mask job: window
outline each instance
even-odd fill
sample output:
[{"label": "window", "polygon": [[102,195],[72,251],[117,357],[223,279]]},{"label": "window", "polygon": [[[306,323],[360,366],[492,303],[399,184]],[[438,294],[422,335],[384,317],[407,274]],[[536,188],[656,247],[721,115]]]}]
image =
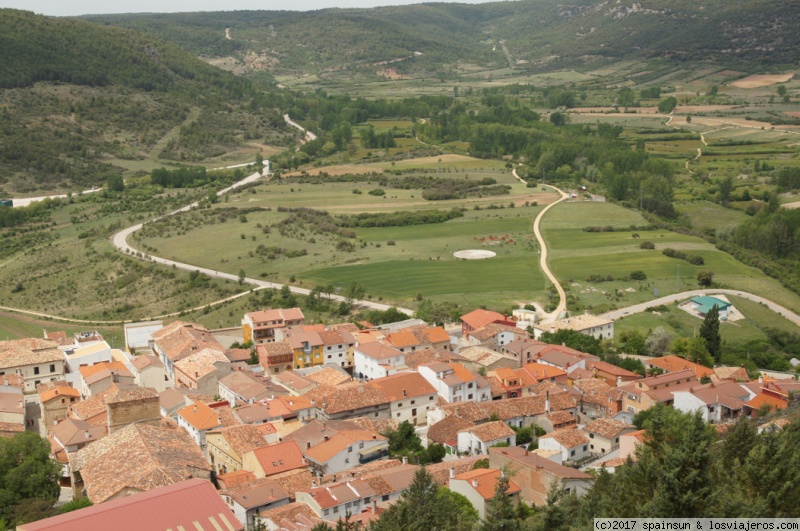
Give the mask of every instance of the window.
[{"label": "window", "polygon": [[389,499],[389,495],[383,495],[382,497],[382,501],[388,501]]},{"label": "window", "polygon": [[469,400],[472,400],[473,398],[473,394],[469,394],[468,397]]},{"label": "window", "polygon": [[400,417],[400,413],[398,413],[400,412],[396,413],[396,417],[400,418],[398,417]]},{"label": "window", "polygon": [[590,445],[591,449],[594,450],[594,445]]},{"label": "window", "polygon": [[359,444],[359,448],[362,449],[364,448],[364,442],[360,442]]},{"label": "window", "polygon": [[398,403],[398,407],[402,407],[404,405],[402,403]]},{"label": "window", "polygon": [[325,509],[324,511],[324,515],[327,516],[330,514],[330,509]]},{"label": "window", "polygon": [[40,370],[38,366],[36,367],[34,367],[34,374],[37,375],[40,373]]},{"label": "window", "polygon": [[615,440],[615,443],[619,443],[619,438],[618,436]]},{"label": "window", "polygon": [[583,450],[584,452],[588,450],[588,445],[584,445],[583,448]]},{"label": "window", "polygon": [[336,505],[333,509],[334,514],[339,512],[339,507],[337,506]]},{"label": "window", "polygon": [[594,434],[593,433],[589,433],[589,438],[592,439],[594,438]]},{"label": "window", "polygon": [[415,400],[412,400],[411,403],[411,405],[415,405]]},{"label": "window", "polygon": [[572,450],[570,453],[571,456],[575,456],[575,450]]},{"label": "window", "polygon": [[473,384],[472,382],[468,384],[468,388],[471,388],[469,389],[473,388]]},{"label": "window", "polygon": [[412,416],[416,416],[417,412],[417,410],[415,407],[411,412]]},{"label": "window", "polygon": [[55,372],[55,364],[50,364],[50,371],[51,373]]}]

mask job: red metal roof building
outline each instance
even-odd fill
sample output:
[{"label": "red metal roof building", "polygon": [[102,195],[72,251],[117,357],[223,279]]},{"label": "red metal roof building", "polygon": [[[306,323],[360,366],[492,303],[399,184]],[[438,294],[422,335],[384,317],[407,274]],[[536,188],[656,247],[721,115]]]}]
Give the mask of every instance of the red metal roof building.
[{"label": "red metal roof building", "polygon": [[244,527],[222,500],[211,483],[202,479],[190,479],[178,483],[103,503],[68,513],[26,524],[17,527],[17,531],[76,531],[99,530],[132,531],[163,531],[169,529],[189,529],[199,531],[242,531]]}]

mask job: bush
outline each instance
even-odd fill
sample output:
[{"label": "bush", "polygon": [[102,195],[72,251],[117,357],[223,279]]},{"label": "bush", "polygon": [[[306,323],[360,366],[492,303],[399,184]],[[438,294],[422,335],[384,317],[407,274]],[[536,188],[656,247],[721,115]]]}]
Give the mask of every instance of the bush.
[{"label": "bush", "polygon": [[690,263],[694,265],[704,265],[704,258],[698,255],[687,255],[685,259]]},{"label": "bush", "polygon": [[369,195],[378,196],[383,196],[385,195],[385,191],[382,189],[373,189],[368,192]]},{"label": "bush", "polygon": [[388,240],[387,242],[387,246],[395,246],[396,244],[395,240]]},{"label": "bush", "polygon": [[353,189],[352,192],[353,194],[357,194],[358,195],[362,194],[362,191],[359,189]]},{"label": "bush", "polygon": [[637,280],[641,281],[647,279],[647,276],[644,271],[638,270],[634,271],[633,271],[629,274],[629,278],[632,280]]},{"label": "bush", "polygon": [[647,241],[643,241],[639,244],[640,249],[648,249],[650,250],[655,249],[655,245],[653,242]]}]

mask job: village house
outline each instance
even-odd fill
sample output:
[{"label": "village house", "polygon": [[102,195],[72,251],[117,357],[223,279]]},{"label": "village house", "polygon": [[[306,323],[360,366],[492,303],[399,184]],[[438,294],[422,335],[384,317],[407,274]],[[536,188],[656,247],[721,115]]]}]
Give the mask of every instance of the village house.
[{"label": "village house", "polygon": [[246,529],[255,529],[256,517],[260,512],[287,505],[290,501],[289,494],[274,480],[267,478],[261,478],[251,482],[227,488],[219,493],[222,499],[232,511],[238,520],[245,523]]},{"label": "village house", "polygon": [[231,373],[231,363],[220,349],[206,348],[188,355],[174,363],[174,377],[176,387],[183,387],[195,390],[204,395],[213,396],[217,394],[219,389],[219,379]]},{"label": "village house", "polygon": [[322,385],[309,392],[306,397],[313,402],[316,409],[315,417],[320,420],[344,420],[357,417],[366,417],[373,421],[390,420],[390,401],[384,394],[374,387],[366,383],[358,382],[354,382],[333,387]]},{"label": "village house", "polygon": [[710,423],[718,423],[728,420],[736,419],[743,414],[746,403],[756,396],[745,387],[737,383],[731,382],[714,382],[704,385],[698,385],[673,393],[674,399],[673,407],[685,413],[699,412],[703,419]]},{"label": "village house", "polygon": [[588,361],[587,368],[592,374],[592,378],[602,378],[611,386],[619,386],[625,383],[640,379],[641,375],[602,361]]},{"label": "village house", "polygon": [[4,391],[0,392],[0,422],[5,423],[23,425],[25,424],[25,408],[22,390],[18,388],[11,387]]},{"label": "village house", "polygon": [[244,526],[224,503],[211,483],[204,479],[189,479],[171,484],[70,512],[49,518],[17,526],[18,531],[71,531],[77,529],[113,529],[117,531],[140,531],[145,517],[149,529],[187,529],[200,530],[223,529],[227,531],[244,531]]},{"label": "village house", "polygon": [[456,454],[458,451],[458,432],[469,429],[475,426],[474,422],[466,419],[457,415],[449,415],[430,426],[427,432],[428,444],[438,443],[443,445],[448,454]]},{"label": "village house", "polygon": [[275,341],[267,343],[257,344],[255,348],[260,364],[264,370],[265,374],[276,375],[292,370],[295,362],[294,355],[294,351],[288,341]]},{"label": "village house", "polygon": [[591,455],[589,444],[589,438],[580,431],[573,428],[569,428],[554,431],[538,438],[539,449],[560,451],[563,462],[578,462]]},{"label": "village house", "polygon": [[512,325],[501,324],[497,323],[490,323],[471,332],[465,342],[471,346],[478,346],[494,350],[499,350],[504,346],[514,341],[528,338],[529,334],[524,330]]},{"label": "village house", "polygon": [[269,477],[296,469],[306,468],[308,464],[298,444],[294,441],[287,441],[256,448],[245,453],[242,457],[243,469],[251,472],[258,478]]},{"label": "village house", "polygon": [[480,346],[473,346],[466,348],[459,349],[459,354],[464,360],[460,362],[471,372],[478,372],[481,368],[486,371],[496,370],[502,368],[515,368],[519,367],[518,361],[512,356],[505,354]]},{"label": "village house", "polygon": [[477,309],[466,314],[461,317],[462,327],[462,339],[467,341],[471,333],[490,324],[495,323],[515,327],[517,322],[512,318],[496,312],[482,309]]},{"label": "village house", "polygon": [[135,378],[122,362],[114,361],[116,362],[100,362],[93,365],[79,367],[82,397],[86,398],[105,390],[109,388],[112,383],[119,383],[131,385],[135,385]]},{"label": "village house", "polygon": [[266,407],[268,416],[267,421],[276,421],[278,420],[289,421],[297,419],[304,421],[312,419],[316,411],[315,405],[305,396],[280,396],[267,400],[260,401]]},{"label": "village house", "polygon": [[601,418],[593,421],[586,426],[583,430],[588,437],[590,444],[589,451],[594,454],[605,454],[610,453],[616,450],[620,447],[620,440],[623,435],[636,431],[636,427],[611,418]]},{"label": "village house", "polygon": [[610,319],[586,313],[558,320],[546,324],[532,325],[535,339],[539,339],[543,333],[547,332],[551,333],[555,333],[561,330],[571,330],[599,339],[613,339],[614,335],[614,321]]},{"label": "village house", "polygon": [[141,351],[149,352],[153,334],[157,332],[163,328],[163,321],[156,320],[154,321],[132,323],[127,323],[123,325],[124,331],[124,338],[127,352],[135,357]]},{"label": "village house", "polygon": [[703,318],[716,306],[719,313],[719,318],[722,322],[728,319],[728,315],[732,307],[731,303],[720,298],[711,296],[700,296],[692,298],[688,303],[682,303],[681,306],[686,304],[690,310],[696,313]]},{"label": "village house", "polygon": [[323,355],[323,364],[334,363],[343,368],[354,366],[354,349],[356,345],[356,341],[352,334],[346,331],[329,330],[317,333],[322,343]]},{"label": "village house", "polygon": [[472,373],[459,363],[447,363],[435,362],[433,363],[423,364],[418,367],[419,374],[423,376],[436,390],[439,395],[448,402],[472,401],[476,402],[491,401],[491,387],[488,381],[483,377]]},{"label": "village house", "polygon": [[107,426],[109,433],[113,433],[132,423],[146,423],[157,426],[161,421],[159,398],[154,389],[140,388],[134,385],[120,384],[114,383],[110,388],[95,395],[85,400],[76,402],[69,406],[68,417],[88,422],[93,425],[100,425]]},{"label": "village house", "polygon": [[584,472],[558,464],[546,458],[519,447],[491,448],[489,452],[489,461],[490,467],[500,469],[507,466],[514,472],[511,477],[521,490],[519,498],[527,503],[539,507],[546,506],[550,490],[564,488],[568,492],[583,496],[591,487],[594,477]]},{"label": "village house", "polygon": [[141,354],[136,356],[130,363],[130,367],[134,376],[134,383],[139,386],[153,388],[157,391],[161,392],[172,386],[163,363],[157,356],[150,354]]},{"label": "village house", "polygon": [[177,411],[188,404],[189,402],[186,395],[189,390],[184,388],[178,389],[172,388],[168,388],[158,394],[159,398],[159,405],[161,417],[171,419],[177,423]]},{"label": "village house", "polygon": [[41,413],[39,426],[40,430],[40,435],[46,436],[48,431],[54,426],[56,421],[66,418],[68,414],[69,406],[80,401],[80,391],[67,385],[63,382],[56,382],[47,384],[40,384],[38,392],[41,409]]},{"label": "village house", "polygon": [[203,452],[206,450],[206,433],[211,430],[222,427],[222,421],[217,411],[216,411],[203,402],[196,402],[182,408],[177,411],[178,425],[188,433]]},{"label": "village house", "polygon": [[510,446],[516,445],[516,434],[504,421],[495,421],[477,425],[458,432],[458,448],[459,452],[472,455],[483,454],[487,454],[490,447],[501,443],[506,443]]},{"label": "village house", "polygon": [[74,475],[73,490],[77,497],[83,492],[96,505],[104,502],[180,482],[192,477],[206,480],[210,478],[211,468],[195,442],[182,430],[177,427],[158,427],[135,422],[78,451],[69,461]]},{"label": "village house", "polygon": [[404,353],[393,347],[382,344],[378,342],[372,342],[365,344],[360,344],[354,348],[354,376],[358,378],[369,380],[384,377],[393,374],[399,370],[406,370]]},{"label": "village house", "polygon": [[391,418],[399,424],[405,421],[410,422],[414,426],[427,424],[427,412],[436,406],[437,391],[423,376],[415,372],[404,372],[370,381],[370,385],[379,390],[389,401],[389,409]]},{"label": "village house", "polygon": [[204,349],[210,349],[215,350],[222,354],[225,350],[203,325],[180,321],[176,321],[153,333],[150,345],[151,350],[158,356],[165,368],[169,378],[174,381],[174,364],[179,361],[191,355]]},{"label": "village house", "polygon": [[325,361],[323,347],[323,341],[318,332],[311,331],[307,332],[292,333],[285,339],[289,344],[292,349],[294,358],[293,361],[295,370],[313,366],[322,365]]},{"label": "village house", "polygon": [[331,474],[336,474],[357,466],[385,457],[388,453],[388,443],[386,438],[371,430],[357,429],[359,430],[339,430],[329,438],[326,434],[323,441],[305,450],[304,454],[313,473],[319,477]]},{"label": "village house", "polygon": [[[486,468],[480,468],[456,475],[449,480],[449,489],[466,497],[477,511],[481,519],[486,518],[486,506],[495,498],[497,483],[504,472],[498,469]],[[506,495],[511,501],[512,506],[516,507],[519,503],[520,487],[510,478]]]},{"label": "village house", "polygon": [[697,380],[704,378],[711,378],[714,373],[713,369],[709,368],[674,355],[667,355],[657,358],[646,359],[643,363],[648,371],[654,368],[669,373],[688,370],[692,370]]},{"label": "village house", "polygon": [[223,400],[227,400],[232,407],[239,405],[250,405],[259,400],[267,398],[272,394],[269,389],[250,373],[237,370],[228,375],[221,378],[218,382],[219,397]]},{"label": "village house", "polygon": [[268,445],[267,441],[258,428],[252,425],[245,424],[213,429],[206,433],[206,451],[208,459],[216,473],[221,474],[241,470],[243,466],[243,455],[252,450]]},{"label": "village house", "polygon": [[667,405],[672,405],[674,398],[673,393],[690,387],[697,384],[695,373],[691,368],[642,379],[620,386],[619,390],[623,392],[623,411],[635,414],[641,411],[648,409],[657,403],[663,403]]},{"label": "village house", "polygon": [[267,531],[282,531],[286,530],[297,531],[302,531],[311,530],[316,524],[324,522],[306,503],[292,502],[291,503],[275,508],[259,512],[260,521],[266,526]]},{"label": "village house", "polygon": [[24,382],[23,392],[26,402],[36,400],[37,386],[42,383],[64,380],[65,376],[65,359],[56,342],[35,338],[26,338],[15,340],[0,341],[0,377],[7,375],[17,374],[21,376]]},{"label": "village house", "polygon": [[251,342],[255,344],[267,343],[275,340],[275,330],[290,326],[302,325],[305,317],[299,308],[293,308],[289,309],[275,309],[246,313],[242,321],[243,341],[246,343]]},{"label": "village house", "polygon": [[609,385],[604,379],[589,378],[587,379],[578,379],[573,384],[573,389],[578,390],[581,394],[579,400],[579,410],[582,415],[587,415],[590,419],[609,417],[619,413],[622,409],[622,397],[624,392],[617,388]]}]

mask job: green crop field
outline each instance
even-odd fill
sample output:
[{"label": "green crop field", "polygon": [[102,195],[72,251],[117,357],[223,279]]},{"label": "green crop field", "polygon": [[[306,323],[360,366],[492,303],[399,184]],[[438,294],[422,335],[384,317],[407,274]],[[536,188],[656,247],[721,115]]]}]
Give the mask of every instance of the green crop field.
[{"label": "green crop field", "polygon": [[692,227],[703,232],[709,229],[720,229],[720,228],[741,223],[749,218],[744,212],[725,207],[708,201],[689,201],[676,204],[676,209],[690,221]]}]

